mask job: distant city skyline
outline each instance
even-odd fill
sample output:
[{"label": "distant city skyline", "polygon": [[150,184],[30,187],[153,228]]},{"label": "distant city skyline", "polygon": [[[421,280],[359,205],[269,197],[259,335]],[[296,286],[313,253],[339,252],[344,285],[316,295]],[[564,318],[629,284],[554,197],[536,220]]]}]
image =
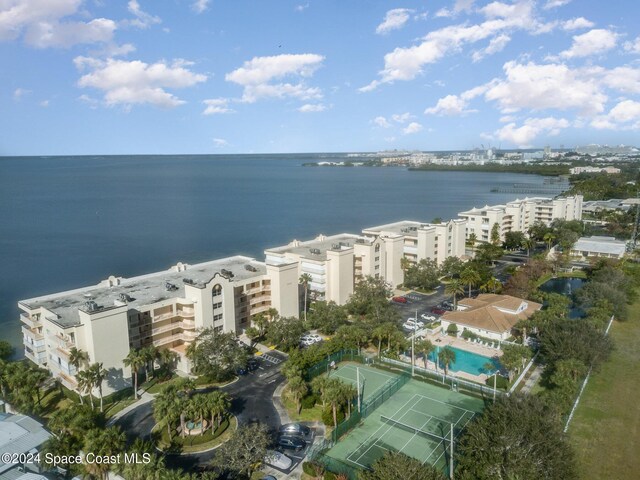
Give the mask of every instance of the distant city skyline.
[{"label": "distant city skyline", "polygon": [[640,28],[637,23],[640,7],[636,1],[521,0],[347,1],[290,0],[217,2],[206,0],[176,0],[171,2],[76,0],[7,0],[0,3],[0,129],[0,155],[183,154],[343,152],[394,150],[444,151],[483,148],[555,148],[591,144],[636,145],[640,124]]}]

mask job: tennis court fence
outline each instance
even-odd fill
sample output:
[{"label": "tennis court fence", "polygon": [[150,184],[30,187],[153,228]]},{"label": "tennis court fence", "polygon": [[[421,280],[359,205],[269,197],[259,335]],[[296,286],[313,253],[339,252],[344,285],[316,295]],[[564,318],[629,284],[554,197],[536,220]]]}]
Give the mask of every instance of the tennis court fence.
[{"label": "tennis court fence", "polygon": [[318,376],[327,373],[332,362],[337,364],[343,361],[355,361],[361,363],[368,363],[369,359],[359,354],[358,350],[342,350],[329,355],[324,359],[308,368],[306,374],[306,380],[309,381]]}]

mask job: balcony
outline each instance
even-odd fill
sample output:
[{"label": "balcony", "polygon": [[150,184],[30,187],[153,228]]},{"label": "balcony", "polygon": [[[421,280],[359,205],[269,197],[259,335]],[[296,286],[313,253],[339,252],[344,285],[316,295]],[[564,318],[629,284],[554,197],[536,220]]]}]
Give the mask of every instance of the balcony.
[{"label": "balcony", "polygon": [[75,342],[69,337],[64,336],[59,334],[55,334],[52,338],[54,339],[59,347],[64,349],[67,350],[75,346]]},{"label": "balcony", "polygon": [[172,311],[170,312],[169,312],[157,315],[153,315],[152,322],[158,322],[175,317],[177,315]]},{"label": "balcony", "polygon": [[269,295],[264,295],[266,296],[261,296],[251,299],[250,304],[251,306],[264,302],[271,302],[271,296]]},{"label": "balcony", "polygon": [[158,339],[154,340],[152,342],[154,346],[160,346],[175,342],[176,341],[184,341],[184,338],[182,334],[175,334],[177,335],[173,335]]},{"label": "balcony", "polygon": [[25,357],[33,362],[38,365],[42,365],[42,364],[46,363],[46,355],[36,355],[35,353],[31,352],[25,348],[24,353]]},{"label": "balcony", "polygon": [[34,341],[43,341],[44,339],[44,335],[36,330],[28,328],[24,326],[20,327],[22,328],[23,335],[33,340]]},{"label": "balcony", "polygon": [[70,353],[65,350],[59,347],[55,349],[54,353],[60,357],[60,358],[65,360],[65,361],[69,362],[70,358]]},{"label": "balcony", "polygon": [[30,328],[37,328],[42,327],[42,323],[38,318],[37,320],[28,316],[28,315],[24,314],[20,314],[20,321],[27,325]]},{"label": "balcony", "polygon": [[155,335],[169,331],[180,329],[180,330],[185,329],[191,329],[195,328],[195,322],[187,322],[183,321],[181,322],[177,322],[161,327],[156,328],[151,330],[151,335]]},{"label": "balcony", "polygon": [[183,308],[176,311],[176,315],[178,316],[185,317],[193,317],[195,314],[195,310],[192,308],[184,308],[183,306]]},{"label": "balcony", "polygon": [[71,390],[76,390],[77,388],[77,383],[75,379],[70,376],[63,374],[65,373],[60,373],[58,376],[59,381],[67,388]]}]

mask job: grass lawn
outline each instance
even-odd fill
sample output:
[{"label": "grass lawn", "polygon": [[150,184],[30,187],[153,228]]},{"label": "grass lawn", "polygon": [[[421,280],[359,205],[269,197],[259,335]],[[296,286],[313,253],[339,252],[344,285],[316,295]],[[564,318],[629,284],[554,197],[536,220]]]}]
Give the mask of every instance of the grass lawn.
[{"label": "grass lawn", "polygon": [[64,396],[64,394],[57,388],[52,388],[43,396],[41,400],[42,410],[41,416],[45,418],[49,418],[55,412],[65,408],[73,403],[73,401]]},{"label": "grass lawn", "polygon": [[[223,421],[212,436],[210,428],[202,435],[186,436],[184,439],[180,437],[177,431],[174,431],[173,442],[173,448],[177,447],[183,453],[195,453],[210,449],[219,445],[227,441],[237,428],[237,420],[234,415]],[[156,426],[162,434],[159,443],[159,447],[163,449],[171,449],[170,443],[166,426]]]},{"label": "grass lawn", "polygon": [[315,405],[313,408],[307,409],[303,408],[299,414],[297,412],[297,408],[294,401],[285,393],[281,398],[283,405],[284,405],[291,420],[295,422],[308,422],[321,421],[322,415],[322,404]]},{"label": "grass lawn", "polygon": [[610,334],[615,344],[615,349],[609,361],[589,381],[569,429],[569,437],[577,453],[580,477],[587,479],[608,479],[627,480],[636,479],[640,470],[640,456],[637,449],[640,444],[640,410],[637,405],[640,394],[640,376],[638,372],[640,359],[640,301],[636,301],[629,309],[630,319],[626,322],[614,322]]}]

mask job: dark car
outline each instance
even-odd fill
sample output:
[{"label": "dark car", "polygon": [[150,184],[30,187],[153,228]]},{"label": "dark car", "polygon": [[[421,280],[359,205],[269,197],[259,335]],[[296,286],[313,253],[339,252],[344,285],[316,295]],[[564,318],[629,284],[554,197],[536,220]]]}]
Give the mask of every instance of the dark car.
[{"label": "dark car", "polygon": [[397,297],[393,297],[392,300],[393,302],[405,304],[407,303],[407,299],[405,297],[401,296],[395,296]]},{"label": "dark car", "polygon": [[306,447],[306,442],[297,436],[285,435],[279,435],[277,441],[277,446],[286,449],[291,449],[297,451],[301,450]]},{"label": "dark car", "polygon": [[252,358],[248,360],[247,365],[247,370],[250,371],[254,371],[259,368],[259,361],[253,358]]},{"label": "dark car", "polygon": [[311,433],[311,429],[307,426],[299,423],[292,423],[288,424],[282,425],[279,429],[280,434],[285,435],[298,436],[302,436],[306,437]]},{"label": "dark car", "polygon": [[431,312],[436,314],[438,315],[442,315],[446,313],[446,310],[437,307],[433,307],[432,309],[431,307]]}]

